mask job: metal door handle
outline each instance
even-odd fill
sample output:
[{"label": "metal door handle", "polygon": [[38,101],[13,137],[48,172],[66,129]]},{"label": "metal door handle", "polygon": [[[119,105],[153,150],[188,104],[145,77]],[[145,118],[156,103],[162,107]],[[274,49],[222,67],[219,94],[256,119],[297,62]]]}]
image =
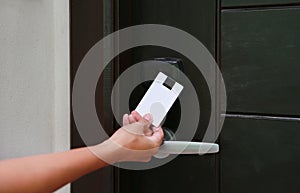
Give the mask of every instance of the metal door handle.
[{"label": "metal door handle", "polygon": [[219,152],[219,145],[214,143],[197,142],[179,141],[165,141],[161,147],[160,148],[158,152],[154,157],[162,159],[163,158],[165,158],[171,154],[200,154],[215,153]]}]

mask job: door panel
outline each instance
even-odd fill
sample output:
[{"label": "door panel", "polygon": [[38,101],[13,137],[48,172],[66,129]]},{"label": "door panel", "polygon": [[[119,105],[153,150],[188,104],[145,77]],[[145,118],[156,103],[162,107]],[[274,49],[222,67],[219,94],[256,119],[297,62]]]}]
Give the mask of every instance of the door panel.
[{"label": "door panel", "polygon": [[[72,88],[76,72],[83,58],[93,45],[104,37],[103,10],[103,0],[86,0],[82,1],[74,0],[70,1],[71,17],[71,65],[71,76]],[[113,167],[109,166],[101,170],[96,171],[81,178],[71,184],[71,193],[78,193],[87,192],[90,193],[97,193],[102,192],[109,193],[113,193]],[[112,114],[109,112],[103,115],[103,113],[108,107],[110,110],[110,103],[105,102],[109,96],[106,90],[107,86],[101,86],[100,84],[96,91],[97,100],[95,100],[97,110],[98,110],[101,122],[108,133],[112,133]],[[75,124],[73,117],[72,116],[71,125],[71,148],[76,148],[88,145],[83,142]],[[103,85],[103,83],[111,82],[112,78],[111,72],[107,69],[103,74],[99,81]],[[108,78],[103,78],[103,76]]]},{"label": "door panel", "polygon": [[300,3],[300,1],[298,0],[223,0],[222,2],[222,6],[230,7],[231,6],[246,6],[269,5],[273,5],[277,4],[278,5],[283,4],[296,3]]},{"label": "door panel", "polygon": [[240,118],[226,118],[224,126],[221,135],[221,149],[220,153],[221,161],[221,187],[222,193],[236,193],[240,192],[247,193],[281,193],[286,192],[293,193],[300,192],[300,186],[299,182],[300,174],[300,154],[299,150],[300,142],[299,138],[300,134],[300,120],[296,121],[272,120],[260,120]]},{"label": "door panel", "polygon": [[215,0],[200,0],[202,1],[192,0],[187,1],[181,0],[142,0],[144,1],[136,0],[119,0],[120,7],[119,10],[120,11],[119,16],[120,17],[119,26],[121,28],[127,27],[132,25],[145,24],[161,24],[176,27],[185,31],[189,33],[199,39],[208,49],[214,56],[215,52],[215,38],[216,2]]},{"label": "door panel", "polygon": [[[119,24],[121,29],[133,25],[144,24],[148,23],[155,24],[161,24],[176,27],[185,31],[194,36],[204,44],[213,56],[216,52],[216,9],[217,5],[216,1],[206,0],[203,1],[193,0],[187,2],[182,0],[166,0],[162,1],[156,0],[143,0],[145,1],[133,0],[129,1],[125,0],[120,0],[120,19]],[[172,50],[160,47],[150,46],[144,46],[138,48],[132,49],[124,53],[120,57],[120,73],[136,63],[146,60],[150,60],[154,58],[165,57],[173,57],[182,59],[184,64],[183,71],[189,77],[195,88],[199,98],[200,107],[201,114],[199,126],[195,139],[196,140],[201,140],[208,124],[210,113],[210,97],[207,85],[202,75],[192,63],[184,56]]]},{"label": "door panel", "polygon": [[233,112],[239,112],[267,114],[300,115],[300,105],[299,101],[300,95],[300,83],[299,79],[300,67],[299,63],[300,57],[299,53],[300,49],[300,24],[299,20],[300,16],[300,9],[273,10],[241,11],[222,11],[222,69],[227,89],[228,103],[228,111]]},{"label": "door panel", "polygon": [[217,192],[218,187],[216,183],[216,160],[215,156],[208,155],[206,156],[179,156],[174,160],[165,165],[155,169],[140,171],[135,171],[121,170],[121,179],[120,188],[121,192],[140,193],[161,193],[165,192],[180,193],[184,192],[188,190],[189,193],[196,193],[203,192],[212,193]]},{"label": "door panel", "polygon": [[[167,25],[179,28],[193,35],[203,43],[213,55],[215,55],[216,41],[216,11],[217,5],[216,1],[208,0],[201,1],[197,0],[183,1],[185,0],[166,0],[162,1],[158,0],[130,0],[120,0],[120,28],[127,27],[133,25],[150,23]],[[206,156],[180,156],[171,162],[161,167],[144,171],[131,171],[120,169],[119,174],[119,187],[120,193],[125,193],[170,192],[177,193],[186,191],[188,186],[190,192],[197,192],[201,191],[205,192],[214,193],[218,191],[218,163],[216,155],[208,155]],[[200,99],[201,115],[198,131],[195,140],[202,140],[203,134],[207,127],[210,114],[210,98],[206,83],[201,74],[189,60],[175,51],[164,48],[152,46],[145,46],[132,49],[120,55],[120,73],[132,65],[138,62],[159,57],[173,57],[183,59],[183,71],[189,78],[195,87]],[[174,122],[174,118],[167,118],[166,123]],[[137,97],[132,100],[139,100]]]}]

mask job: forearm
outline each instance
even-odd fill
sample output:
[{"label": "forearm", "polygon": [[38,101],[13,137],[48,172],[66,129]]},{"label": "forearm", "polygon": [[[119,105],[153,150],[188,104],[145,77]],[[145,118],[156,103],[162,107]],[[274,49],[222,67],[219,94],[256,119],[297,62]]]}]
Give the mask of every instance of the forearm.
[{"label": "forearm", "polygon": [[103,167],[107,165],[107,164],[94,155],[88,148],[81,148],[65,152],[46,155],[35,156],[12,160],[8,160],[0,162],[0,192],[11,193],[17,193],[21,192],[25,193],[40,192],[52,192],[66,184],[73,181],[82,176],[88,173]]},{"label": "forearm", "polygon": [[[3,193],[49,193],[54,191],[66,184],[73,181],[82,176],[88,173],[101,168],[109,164],[125,161],[137,161],[148,162],[157,151],[163,139],[163,132],[161,128],[156,129],[151,131],[152,135],[145,135],[145,131],[148,131],[151,123],[149,119],[145,119],[140,117],[136,120],[133,119],[132,115],[127,115],[128,121],[123,121],[125,126],[121,128],[109,139],[100,144],[87,148],[82,148],[60,153],[28,157],[11,160],[0,161],[0,192]],[[126,115],[124,119],[126,120]]]}]

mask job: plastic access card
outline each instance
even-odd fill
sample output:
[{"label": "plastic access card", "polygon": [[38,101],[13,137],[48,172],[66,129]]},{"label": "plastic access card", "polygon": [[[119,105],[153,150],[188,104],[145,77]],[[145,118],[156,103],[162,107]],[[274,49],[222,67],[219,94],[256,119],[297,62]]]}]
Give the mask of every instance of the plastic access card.
[{"label": "plastic access card", "polygon": [[161,123],[170,109],[177,98],[183,89],[183,86],[174,80],[163,73],[159,71],[159,73],[153,82],[140,102],[136,108],[136,111],[142,116],[143,116],[148,113],[149,113],[153,116],[153,120],[152,124],[156,127],[160,126]]}]

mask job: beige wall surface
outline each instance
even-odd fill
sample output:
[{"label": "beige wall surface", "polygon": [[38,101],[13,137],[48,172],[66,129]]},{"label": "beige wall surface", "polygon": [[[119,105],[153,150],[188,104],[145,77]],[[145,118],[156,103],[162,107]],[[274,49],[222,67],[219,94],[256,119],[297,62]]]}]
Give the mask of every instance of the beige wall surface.
[{"label": "beige wall surface", "polygon": [[[69,88],[69,0],[0,0],[0,159],[4,159],[67,150],[70,146],[69,135],[70,129],[69,116]],[[69,192],[69,187],[66,187],[58,192]]]}]

